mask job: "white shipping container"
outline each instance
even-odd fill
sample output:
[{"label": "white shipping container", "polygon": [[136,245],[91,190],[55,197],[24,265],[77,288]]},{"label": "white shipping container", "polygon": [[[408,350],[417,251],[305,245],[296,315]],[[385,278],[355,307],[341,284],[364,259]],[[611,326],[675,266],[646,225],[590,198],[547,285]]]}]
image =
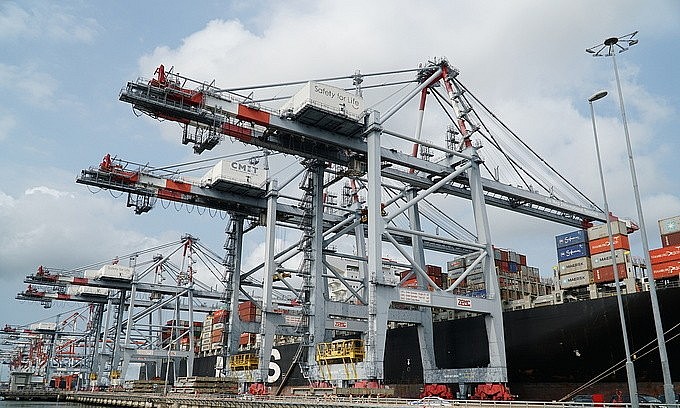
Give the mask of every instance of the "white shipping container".
[{"label": "white shipping container", "polygon": [[590,284],[592,280],[592,271],[583,271],[561,276],[560,277],[560,284],[561,288],[565,289],[577,287],[586,286]]},{"label": "white shipping container", "polygon": [[281,112],[291,111],[295,116],[308,106],[313,106],[321,110],[331,113],[343,115],[358,121],[364,114],[364,102],[362,98],[343,89],[312,81],[310,81],[299,91],[281,107]]},{"label": "white shipping container", "polygon": [[83,276],[88,279],[97,279],[99,276],[99,270],[85,270]]},{"label": "white shipping container", "polygon": [[658,221],[660,233],[660,235],[666,235],[674,233],[680,231],[680,216],[676,216],[669,218],[663,219]]},{"label": "white shipping container", "polygon": [[133,269],[122,265],[116,264],[114,265],[105,265],[99,270],[99,274],[98,279],[111,279],[120,280],[131,281],[133,276]]},{"label": "white shipping container", "polygon": [[560,275],[565,274],[569,274],[573,273],[592,269],[591,264],[591,260],[588,256],[565,261],[563,261],[558,263],[558,268]]},{"label": "white shipping container", "polygon": [[72,285],[67,287],[67,294],[74,296],[86,296],[107,297],[109,293],[108,289],[104,288],[83,286],[76,285]]},{"label": "white shipping container", "polygon": [[[608,249],[608,251],[591,256],[592,266],[593,269],[612,265],[611,253]],[[628,262],[628,256],[626,256],[626,252],[630,250],[618,249],[613,252],[615,252],[616,262],[617,264],[624,263]]]},{"label": "white shipping container", "polygon": [[54,322],[37,322],[39,323],[34,323],[30,325],[30,330],[39,331],[55,331],[56,329],[56,323]]},{"label": "white shipping container", "polygon": [[[588,230],[588,237],[590,241],[603,238],[608,236],[608,232],[607,223],[590,227]],[[611,222],[612,231],[612,235],[616,235],[619,234],[623,235],[627,235],[627,228],[624,222],[619,220]]]},{"label": "white shipping container", "polygon": [[244,185],[261,189],[265,189],[266,177],[266,171],[246,162],[233,162],[226,160],[220,160],[215,166],[202,177],[201,183],[205,185],[215,186],[216,184],[229,183]]}]

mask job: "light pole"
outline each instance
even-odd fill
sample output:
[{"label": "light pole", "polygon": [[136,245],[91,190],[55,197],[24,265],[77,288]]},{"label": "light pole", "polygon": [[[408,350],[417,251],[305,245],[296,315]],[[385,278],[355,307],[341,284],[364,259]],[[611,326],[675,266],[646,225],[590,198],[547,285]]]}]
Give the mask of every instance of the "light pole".
[{"label": "light pole", "polygon": [[638,408],[639,404],[637,396],[637,386],[634,368],[629,347],[627,327],[625,317],[621,293],[620,282],[613,240],[611,221],[607,197],[601,160],[594,113],[593,102],[603,98],[608,94],[604,90],[596,93],[588,99],[592,121],[598,167],[604,203],[604,209],[607,219],[607,228],[609,240],[610,253],[613,264],[613,271],[616,290],[616,294],[624,347],[626,358],[625,366],[626,370],[629,394],[632,407]]},{"label": "light pole", "polygon": [[639,42],[635,37],[638,32],[636,31],[630,34],[619,37],[606,38],[604,42],[585,50],[595,56],[611,56],[612,58],[624,131],[626,142],[630,169],[642,239],[642,243],[645,259],[645,263],[648,279],[651,305],[659,352],[664,385],[664,396],[667,403],[675,403],[675,396],[668,360],[656,289],[649,252],[649,247],[647,233],[643,213],[629,134],[615,54],[623,52]]}]

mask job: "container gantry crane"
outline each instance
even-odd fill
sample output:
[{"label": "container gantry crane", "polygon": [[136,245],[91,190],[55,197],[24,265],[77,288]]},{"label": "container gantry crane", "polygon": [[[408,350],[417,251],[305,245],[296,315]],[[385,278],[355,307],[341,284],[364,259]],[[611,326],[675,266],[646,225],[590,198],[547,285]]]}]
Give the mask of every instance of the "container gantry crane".
[{"label": "container gantry crane", "polygon": [[[265,227],[264,275],[261,302],[262,320],[259,331],[262,337],[257,370],[241,377],[262,382],[266,379],[276,320],[271,294],[281,263],[289,255],[273,251],[277,222],[300,227],[306,255],[298,274],[303,277],[303,313],[307,328],[303,342],[308,348],[305,364],[311,379],[322,382],[331,379],[342,384],[355,380],[382,381],[385,338],[388,320],[418,324],[425,383],[471,383],[507,381],[501,307],[486,204],[575,227],[606,219],[602,211],[482,177],[483,160],[473,139],[482,129],[452,66],[443,58],[418,67],[413,89],[383,113],[364,108],[362,96],[312,81],[278,110],[264,108],[251,99],[165,71],[161,64],[154,79],[129,82],[120,95],[120,99],[152,117],[179,122],[183,127],[182,144],[192,143],[197,154],[216,147],[224,136],[243,143],[303,158],[307,170],[300,207],[288,207],[280,203],[277,180],[268,179],[266,190],[257,195],[211,189],[112,166],[109,159],[97,169],[84,170],[78,182],[132,193],[137,199],[128,201],[141,213],[150,208],[149,202],[138,197],[166,199],[228,211],[239,219],[257,217]],[[447,369],[437,368],[432,349],[431,308],[441,308],[479,313],[485,316],[490,363],[485,367]],[[330,270],[324,262],[329,245],[341,235],[354,234],[364,275],[365,293],[358,305],[328,301],[327,278]],[[432,193],[471,199],[476,238],[473,242],[444,238],[424,230],[417,205]],[[387,128],[388,121],[413,98],[421,96],[420,112],[424,111],[426,94],[439,95],[439,85],[445,90],[444,104],[452,120],[446,147],[421,140],[422,120],[416,125],[416,139]],[[340,166],[351,180],[366,174],[367,201],[361,211],[334,219],[324,211],[324,176],[330,165]],[[341,364],[324,364],[313,346],[329,342],[338,328],[362,334],[366,349],[351,376]],[[435,248],[446,253],[477,254],[474,262],[457,281],[445,288],[432,281],[425,270],[425,250]],[[388,241],[408,262],[418,281],[418,288],[405,288],[383,271],[383,242]],[[445,155],[441,161],[432,161],[382,145],[385,136],[428,147]],[[478,298],[452,293],[477,265],[484,271],[486,296]],[[381,194],[384,180],[404,184],[401,197],[385,202]],[[239,293],[240,266],[234,265],[231,293]],[[393,223],[395,217],[408,213],[409,228],[400,228]],[[236,313],[231,313],[231,331],[238,325]],[[396,304],[409,305],[411,309],[395,308]],[[406,202],[397,208],[398,198]],[[236,307],[232,296],[231,311]]]}]

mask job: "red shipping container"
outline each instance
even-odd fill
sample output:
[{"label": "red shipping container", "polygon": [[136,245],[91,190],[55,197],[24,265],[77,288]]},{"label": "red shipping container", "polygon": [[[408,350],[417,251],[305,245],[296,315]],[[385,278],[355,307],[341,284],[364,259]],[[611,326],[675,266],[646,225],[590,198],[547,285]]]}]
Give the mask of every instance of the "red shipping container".
[{"label": "red shipping container", "polygon": [[675,232],[677,233],[666,234],[668,235],[662,235],[661,238],[662,246],[664,247],[675,246],[679,246],[680,244],[680,232]]},{"label": "red shipping container", "polygon": [[[596,283],[615,282],[613,266],[611,265],[593,269],[593,281]],[[619,277],[619,281],[627,277],[626,264],[617,264],[617,268]]]},{"label": "red shipping container", "polygon": [[[400,279],[402,279],[406,278],[406,277],[410,272],[411,274],[411,270],[409,269],[410,270],[405,270],[400,272]],[[413,276],[415,276],[414,274]]]},{"label": "red shipping container", "polygon": [[521,254],[519,256],[519,264],[522,265],[526,266],[527,265],[526,260],[526,256]]},{"label": "red shipping container", "polygon": [[666,247],[655,249],[649,251],[650,256],[650,260],[652,264],[659,264],[673,261],[680,260],[680,246],[670,246]]},{"label": "red shipping container", "polygon": [[500,250],[501,260],[505,261],[509,261],[509,252],[505,250],[502,249]]},{"label": "red shipping container", "polygon": [[[605,252],[610,250],[609,245],[609,237],[599,239],[595,240],[589,242],[589,246],[591,255]],[[624,249],[629,250],[630,246],[628,238],[626,235],[617,234],[613,236],[614,249]]]},{"label": "red shipping container", "polygon": [[239,344],[242,345],[254,344],[255,342],[255,338],[256,338],[254,333],[242,333],[240,336],[239,340]]},{"label": "red shipping container", "polygon": [[668,262],[660,264],[653,264],[652,267],[654,279],[677,278],[680,274],[680,260],[676,260],[674,261]]}]

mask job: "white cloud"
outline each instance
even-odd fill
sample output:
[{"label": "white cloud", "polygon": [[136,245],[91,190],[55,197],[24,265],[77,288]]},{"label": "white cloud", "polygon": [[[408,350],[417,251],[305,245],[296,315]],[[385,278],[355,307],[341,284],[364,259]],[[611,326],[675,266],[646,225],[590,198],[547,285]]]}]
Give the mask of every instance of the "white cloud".
[{"label": "white cloud", "polygon": [[140,233],[120,226],[125,218],[125,207],[107,197],[92,197],[89,193],[60,191],[54,188],[42,186],[27,189],[24,195],[14,197],[0,191],[0,228],[4,232],[0,238],[0,274],[4,277],[14,277],[29,274],[31,270],[25,270],[27,260],[36,266],[41,264],[62,267],[73,267],[110,258],[117,254],[126,253],[158,243],[157,239],[151,239]]},{"label": "white cloud", "polygon": [[16,3],[10,2],[5,2],[0,10],[0,39],[4,39],[14,37],[18,37],[31,32],[30,23],[31,16],[27,11],[20,7]]},{"label": "white cloud", "polygon": [[4,64],[0,63],[0,88],[3,92],[12,94],[24,101],[33,105],[45,108],[51,105],[44,102],[53,100],[58,86],[58,81],[50,74],[42,71],[30,64],[20,66]]},{"label": "white cloud", "polygon": [[37,187],[30,188],[25,191],[25,195],[40,194],[45,194],[57,198],[66,197],[75,198],[75,194],[68,192],[63,192],[44,186],[39,186]]},{"label": "white cloud", "polygon": [[8,114],[0,114],[0,141],[8,139],[12,131],[16,126],[16,121],[14,117]]},{"label": "white cloud", "polygon": [[27,38],[50,42],[89,43],[93,42],[101,26],[92,18],[80,18],[73,14],[65,7],[60,4],[48,2],[30,2],[20,5],[14,2],[5,2],[0,9],[0,41],[4,39],[14,40],[18,38]]}]

